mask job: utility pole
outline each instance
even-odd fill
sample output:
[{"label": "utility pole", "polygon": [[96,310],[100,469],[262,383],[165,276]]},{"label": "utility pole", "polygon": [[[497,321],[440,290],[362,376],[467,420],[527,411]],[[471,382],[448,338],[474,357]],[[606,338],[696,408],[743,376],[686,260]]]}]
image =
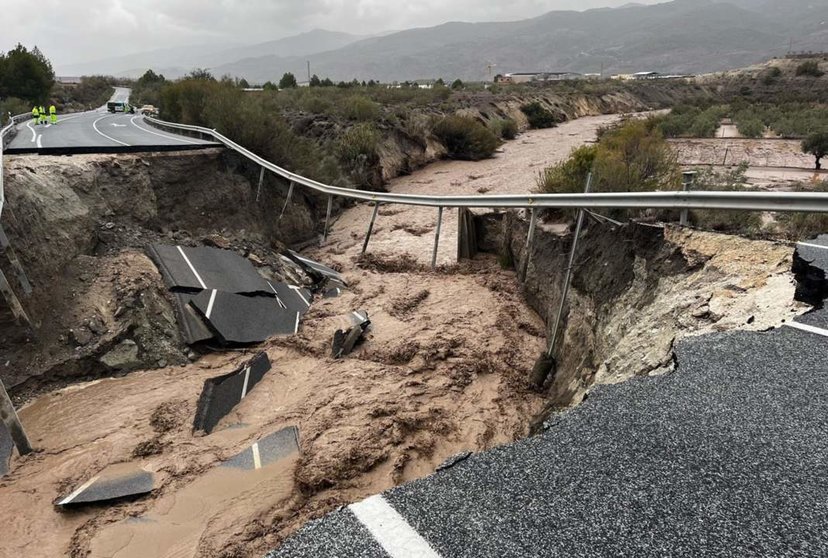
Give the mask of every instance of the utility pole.
[{"label": "utility pole", "polygon": [[307,62],[307,70],[308,84],[310,84],[311,78],[311,65],[309,59]]}]

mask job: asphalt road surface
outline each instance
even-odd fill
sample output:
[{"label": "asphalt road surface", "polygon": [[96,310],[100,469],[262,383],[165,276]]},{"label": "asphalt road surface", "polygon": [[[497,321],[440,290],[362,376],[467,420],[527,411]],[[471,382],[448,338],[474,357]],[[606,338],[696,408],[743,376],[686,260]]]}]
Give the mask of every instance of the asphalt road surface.
[{"label": "asphalt road surface", "polygon": [[701,557],[824,556],[828,542],[828,328],[823,310],[797,321],[812,326],[807,330],[792,324],[767,332],[735,332],[684,339],[675,346],[677,369],[673,374],[596,388],[580,407],[552,418],[541,435],[467,458],[431,476],[339,510],[305,527],[271,554],[270,558],[330,557],[347,558],[462,558],[642,556]]},{"label": "asphalt road surface", "polygon": [[[108,113],[105,106],[92,111],[58,116],[58,125],[36,125],[31,119],[17,126],[17,134],[6,149],[7,153],[93,152],[108,152],[137,151],[149,149],[167,150],[184,149],[194,149],[217,146],[218,144],[155,129],[146,123],[143,116],[118,113]],[[117,88],[111,100],[117,102],[127,102],[131,90],[125,88]]]}]

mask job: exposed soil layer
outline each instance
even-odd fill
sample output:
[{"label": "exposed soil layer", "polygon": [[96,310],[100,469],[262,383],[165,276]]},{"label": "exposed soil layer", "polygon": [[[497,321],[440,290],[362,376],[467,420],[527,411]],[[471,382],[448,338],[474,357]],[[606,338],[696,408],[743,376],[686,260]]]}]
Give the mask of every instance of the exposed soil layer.
[{"label": "exposed soil layer", "polygon": [[[795,281],[791,271],[792,247],[785,243],[750,240],[732,236],[678,228],[635,224],[618,227],[590,220],[579,246],[572,288],[562,327],[563,336],[555,351],[557,368],[548,385],[548,409],[559,409],[579,402],[594,383],[615,383],[640,375],[662,374],[673,370],[673,344],[682,337],[738,329],[762,331],[779,325],[808,309],[805,305],[794,301]],[[523,285],[526,301],[546,320],[549,334],[554,323],[572,238],[555,227],[539,227]],[[502,216],[479,217],[481,248],[508,253],[517,266],[525,265],[528,223],[513,212]]]},{"label": "exposed soil layer", "polygon": [[280,265],[272,250],[281,246],[274,238],[292,242],[314,235],[314,200],[298,196],[280,222],[272,216],[281,209],[284,193],[277,187],[268,187],[257,204],[254,185],[236,165],[237,160],[217,149],[195,153],[57,157],[7,157],[5,227],[35,289],[32,296],[21,301],[38,327],[34,338],[16,324],[0,321],[0,343],[3,347],[1,377],[19,399],[62,382],[122,373],[132,370],[187,362],[187,352],[180,340],[173,310],[156,268],[143,251],[152,242],[179,244],[209,244],[235,250],[277,273]]}]

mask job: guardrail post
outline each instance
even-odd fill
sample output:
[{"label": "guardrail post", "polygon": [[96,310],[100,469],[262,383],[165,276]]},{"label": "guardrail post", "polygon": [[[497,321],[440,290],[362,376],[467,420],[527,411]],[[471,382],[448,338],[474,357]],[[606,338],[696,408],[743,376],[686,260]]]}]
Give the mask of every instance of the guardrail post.
[{"label": "guardrail post", "polygon": [[31,453],[33,450],[21,423],[11,400],[1,380],[0,381],[0,419],[5,425],[18,451],[21,456]]},{"label": "guardrail post", "polygon": [[431,266],[432,270],[436,269],[437,257],[438,250],[441,231],[442,223],[443,211],[444,209],[441,205],[438,209],[438,214],[437,221],[434,244],[432,258]]},{"label": "guardrail post", "polygon": [[[547,357],[552,357],[553,355],[562,318],[568,296],[572,278],[577,247],[583,225],[585,213],[584,209],[579,209],[577,223],[568,262],[560,303],[552,333],[552,337],[547,352]],[[589,193],[592,185],[592,173],[589,173],[586,184],[585,193]]]},{"label": "guardrail post", "polygon": [[282,210],[280,214],[279,219],[280,220],[282,219],[285,213],[287,207],[292,197],[294,189],[294,183],[295,182],[291,181],[287,196]]},{"label": "guardrail post", "polygon": [[332,211],[333,200],[333,196],[329,194],[328,198],[328,202],[325,222],[324,227],[322,242],[323,243],[327,241],[329,224]]},{"label": "guardrail post", "polygon": [[256,202],[259,202],[262,188],[265,176],[265,168],[261,166],[261,169],[258,183],[258,187],[256,197]]},{"label": "guardrail post", "polygon": [[374,206],[371,219],[368,228],[365,240],[364,241],[361,254],[362,252],[363,256],[366,252],[372,234],[380,203],[376,202]]},{"label": "guardrail post", "polygon": [[[686,171],[682,173],[683,185],[683,191],[688,192],[690,189],[695,177],[696,172],[692,171]],[[689,225],[689,209],[684,209],[681,212],[680,225],[684,227]]]},{"label": "guardrail post", "polygon": [[523,263],[520,272],[520,277],[524,279],[527,271],[529,262],[537,224],[537,209],[532,207],[528,234],[524,251],[525,253]]}]

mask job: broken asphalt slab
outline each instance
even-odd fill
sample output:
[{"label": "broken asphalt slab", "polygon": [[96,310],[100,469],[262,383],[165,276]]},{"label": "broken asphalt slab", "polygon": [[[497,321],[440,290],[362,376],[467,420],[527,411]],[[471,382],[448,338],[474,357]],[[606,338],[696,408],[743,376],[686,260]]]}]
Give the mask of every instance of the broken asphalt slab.
[{"label": "broken asphalt slab", "polygon": [[317,284],[323,283],[326,279],[336,282],[336,286],[344,287],[348,285],[341,274],[332,268],[321,263],[302,256],[288,249],[283,255],[283,259],[286,263],[290,263],[297,266]]},{"label": "broken asphalt slab", "polygon": [[828,235],[821,235],[813,239],[797,244],[793,259],[793,271],[797,279],[796,300],[816,306],[822,305],[823,300],[828,297]]},{"label": "broken asphalt slab", "polygon": [[172,289],[199,290],[218,290],[238,294],[262,294],[270,296],[272,292],[267,282],[259,274],[249,260],[232,251],[208,247],[188,247],[154,244],[148,250],[151,257],[158,267],[168,287]]},{"label": "broken asphalt slab", "polygon": [[274,297],[251,297],[214,290],[202,292],[191,300],[190,305],[195,308],[211,329],[225,344],[247,344],[260,343],[275,335],[292,335],[298,332],[300,313],[287,309]]},{"label": "broken asphalt slab", "polygon": [[[427,543],[436,555],[448,558],[588,557],[601,556],[677,557],[822,556],[828,543],[828,347],[824,338],[786,327],[765,333],[735,332],[688,338],[676,343],[677,370],[671,374],[596,388],[582,405],[558,416],[554,424],[537,436],[473,456],[449,469],[384,493],[384,499],[403,520],[402,525]],[[367,527],[349,507],[302,528],[269,558],[383,556],[375,551],[382,522]],[[347,546],[338,538],[347,531]]]},{"label": "broken asphalt slab", "polygon": [[66,507],[108,502],[146,494],[154,490],[154,474],[134,464],[126,463],[110,466],[78,487],[70,494],[55,501],[55,506]]},{"label": "broken asphalt slab", "polygon": [[270,435],[255,443],[249,448],[225,462],[221,466],[250,470],[257,470],[299,452],[299,431],[297,427],[291,426]]},{"label": "broken asphalt slab", "polygon": [[218,377],[209,379],[205,381],[203,390],[198,402],[194,424],[194,431],[203,431],[207,434],[211,433],[223,417],[230,413],[235,406],[246,396],[271,368],[271,364],[267,354],[261,353],[232,373]]},{"label": "broken asphalt slab", "polygon": [[285,309],[297,312],[304,315],[310,308],[313,297],[311,291],[305,288],[278,282],[268,282],[271,289],[276,296],[280,305]]}]

